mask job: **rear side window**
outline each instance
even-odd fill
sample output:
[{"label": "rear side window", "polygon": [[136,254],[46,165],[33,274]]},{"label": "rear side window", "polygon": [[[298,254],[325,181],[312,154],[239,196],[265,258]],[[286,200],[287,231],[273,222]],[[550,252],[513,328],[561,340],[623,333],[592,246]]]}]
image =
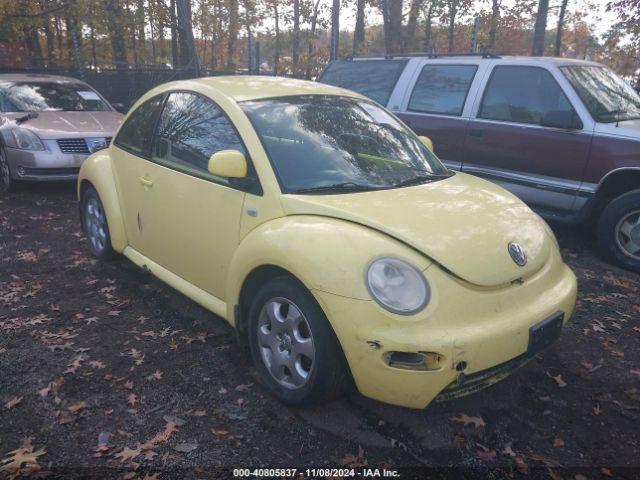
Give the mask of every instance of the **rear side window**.
[{"label": "rear side window", "polygon": [[417,80],[410,98],[408,109],[413,111],[457,116],[461,115],[470,86],[477,70],[477,65],[425,65],[422,70]]},{"label": "rear side window", "polygon": [[386,105],[395,85],[407,62],[406,60],[339,60],[331,63],[325,71],[319,81],[323,83],[340,87],[354,91],[368,97],[382,105]]},{"label": "rear side window", "polygon": [[229,184],[228,179],[214,176],[208,172],[208,161],[213,154],[222,150],[238,150],[247,155],[244,146],[234,127],[219,107],[211,101],[199,95],[190,93],[177,92],[170,94],[160,119],[158,130],[154,142],[152,156],[153,161],[182,172],[221,183]]},{"label": "rear side window", "polygon": [[561,112],[574,115],[575,112],[569,101],[552,75],[545,69],[539,67],[517,66],[498,66],[494,70],[487,86],[478,117],[487,119],[529,124],[541,124],[546,115]]},{"label": "rear side window", "polygon": [[136,109],[128,118],[118,134],[114,143],[118,146],[134,154],[145,157],[149,154],[152,139],[157,118],[162,106],[164,95],[159,95],[149,100]]}]

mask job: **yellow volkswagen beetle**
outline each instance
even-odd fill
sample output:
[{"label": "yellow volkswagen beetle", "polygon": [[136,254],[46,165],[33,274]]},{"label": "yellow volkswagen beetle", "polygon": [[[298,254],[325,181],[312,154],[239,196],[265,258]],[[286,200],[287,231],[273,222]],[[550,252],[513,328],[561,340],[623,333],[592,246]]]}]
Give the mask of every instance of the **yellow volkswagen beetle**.
[{"label": "yellow volkswagen beetle", "polygon": [[166,84],[151,90],[134,105],[109,148],[92,155],[81,167],[78,186],[82,223],[91,253],[102,260],[119,253],[229,322],[249,346],[258,374],[266,386],[286,404],[307,404],[337,397],[353,379],[361,394],[389,403],[421,409],[432,401],[468,394],[500,379],[556,340],[573,309],[576,297],[576,278],[562,260],[554,236],[544,221],[508,191],[475,177],[448,171],[430,149],[428,139],[418,137],[388,111],[356,93],[321,84],[287,79],[244,76],[197,79]]}]

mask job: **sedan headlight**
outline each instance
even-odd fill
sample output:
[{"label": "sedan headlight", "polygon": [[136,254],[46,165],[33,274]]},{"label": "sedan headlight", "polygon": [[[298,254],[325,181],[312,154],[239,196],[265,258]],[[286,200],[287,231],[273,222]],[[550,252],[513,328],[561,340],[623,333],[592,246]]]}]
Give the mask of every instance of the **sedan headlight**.
[{"label": "sedan headlight", "polygon": [[370,263],[366,272],[366,282],[369,291],[374,300],[387,310],[393,313],[404,315],[408,315],[418,312],[426,306],[430,298],[430,288],[427,281],[419,270],[406,262],[393,258],[380,258]]},{"label": "sedan headlight", "polygon": [[27,129],[21,128],[14,128],[11,130],[14,138],[16,147],[20,149],[29,150],[45,150],[44,145],[41,140],[36,134],[31,131]]}]

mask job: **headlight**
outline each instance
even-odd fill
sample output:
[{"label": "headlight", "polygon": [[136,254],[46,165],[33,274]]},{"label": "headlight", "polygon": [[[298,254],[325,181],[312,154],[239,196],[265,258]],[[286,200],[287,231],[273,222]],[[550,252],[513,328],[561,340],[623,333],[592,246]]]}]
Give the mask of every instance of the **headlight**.
[{"label": "headlight", "polygon": [[20,149],[29,150],[45,150],[44,145],[38,136],[30,130],[22,128],[14,128],[11,130],[14,138],[16,147]]},{"label": "headlight", "polygon": [[368,289],[374,300],[387,310],[393,313],[404,315],[416,313],[425,307],[430,297],[430,287],[421,272],[411,265],[401,260],[393,258],[381,258],[370,263],[366,273],[366,280]]},{"label": "headlight", "polygon": [[555,245],[558,250],[560,249],[559,244],[555,235],[553,231],[546,221],[540,216],[541,215],[536,214],[538,218],[546,232],[553,241]]}]

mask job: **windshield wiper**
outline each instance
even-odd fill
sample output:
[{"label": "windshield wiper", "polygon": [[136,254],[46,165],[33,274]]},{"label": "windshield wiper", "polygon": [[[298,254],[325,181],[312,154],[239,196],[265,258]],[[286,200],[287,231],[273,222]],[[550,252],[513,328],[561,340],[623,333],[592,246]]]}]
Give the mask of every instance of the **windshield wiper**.
[{"label": "windshield wiper", "polygon": [[449,178],[452,174],[423,174],[425,175],[420,175],[397,183],[392,186],[395,188],[420,184],[442,179]]},{"label": "windshield wiper", "polygon": [[317,193],[337,191],[357,192],[358,191],[369,191],[384,188],[388,188],[383,186],[367,185],[359,184],[352,182],[340,182],[340,183],[321,185],[310,187],[301,188],[293,191],[294,194],[303,193]]},{"label": "windshield wiper", "polygon": [[36,112],[31,111],[22,116],[18,117],[15,119],[15,123],[19,125],[24,123],[29,120],[32,119],[38,118],[38,113]]}]

